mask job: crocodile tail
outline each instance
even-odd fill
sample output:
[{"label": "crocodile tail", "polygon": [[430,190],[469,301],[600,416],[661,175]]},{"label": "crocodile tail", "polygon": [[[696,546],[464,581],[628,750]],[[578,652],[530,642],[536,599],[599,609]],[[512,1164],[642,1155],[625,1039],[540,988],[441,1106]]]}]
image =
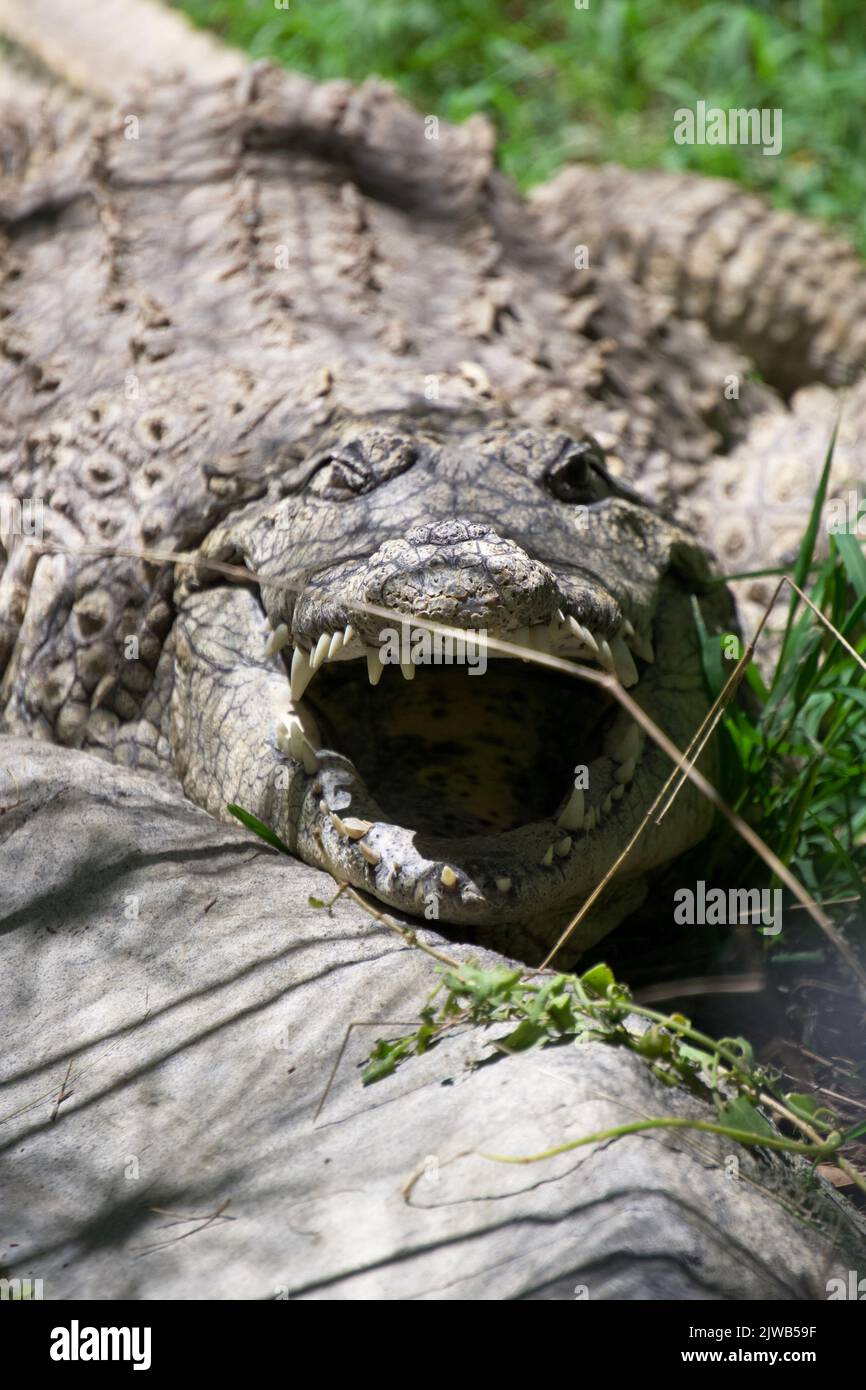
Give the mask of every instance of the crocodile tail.
[{"label": "crocodile tail", "polygon": [[845,384],[866,364],[866,271],[851,245],[817,224],[789,212],[773,210],[760,198],[727,181],[684,174],[628,170],[612,165],[602,167],[572,166],[533,192],[531,202],[544,236],[572,249],[577,242],[586,245],[590,264],[608,263],[645,287],[668,298],[677,313],[703,322],[716,339],[734,344],[750,358],[767,381],[787,394],[808,383]]}]

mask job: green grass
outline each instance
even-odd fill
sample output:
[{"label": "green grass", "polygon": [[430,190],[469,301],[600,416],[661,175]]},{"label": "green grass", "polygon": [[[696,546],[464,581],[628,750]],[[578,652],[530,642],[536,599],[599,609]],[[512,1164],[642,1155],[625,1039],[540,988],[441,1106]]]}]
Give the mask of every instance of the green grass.
[{"label": "green grass", "polygon": [[[831,915],[849,923],[851,942],[862,954],[866,943],[866,670],[838,639],[837,632],[861,658],[866,658],[866,559],[862,543],[854,533],[831,535],[824,559],[817,544],[834,445],[832,441],[792,576],[836,631],[826,626],[788,585],[780,601],[789,600],[784,636],[771,681],[765,683],[754,661],[745,673],[750,700],[730,704],[721,731],[723,742],[724,795],[819,903],[841,901],[846,905]],[[717,637],[704,636],[704,663],[711,695],[718,696],[728,675]],[[738,874],[744,883],[760,865],[744,863],[740,844]],[[733,834],[730,830],[716,844],[716,854],[722,858]],[[793,945],[786,934],[785,950]]]},{"label": "green grass", "polygon": [[[750,5],[702,0],[590,0],[588,10],[576,10],[571,0],[292,0],[288,9],[276,9],[272,0],[176,0],[178,7],[256,57],[268,57],[321,78],[346,77],[357,81],[375,73],[396,83],[422,111],[457,123],[478,110],[492,118],[499,132],[501,165],[524,186],[545,180],[569,159],[614,160],[630,166],[686,169],[729,177],[768,195],[776,204],[831,220],[866,253],[866,49],[862,0],[754,0]],[[674,145],[672,111],[700,100],[722,107],[769,107],[783,110],[784,147],[779,158],[766,158],[754,147]]]}]

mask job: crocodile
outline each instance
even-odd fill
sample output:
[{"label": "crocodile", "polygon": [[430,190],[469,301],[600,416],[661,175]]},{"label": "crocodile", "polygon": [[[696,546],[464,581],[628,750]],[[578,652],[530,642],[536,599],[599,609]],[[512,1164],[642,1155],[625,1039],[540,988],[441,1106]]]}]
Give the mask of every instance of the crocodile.
[{"label": "crocodile", "polygon": [[[696,614],[716,633],[735,621],[711,557],[743,571],[782,561],[805,520],[837,386],[850,381],[853,419],[864,419],[856,377],[866,355],[863,269],[842,241],[718,182],[604,170],[572,170],[525,200],[496,169],[493,133],[481,117],[454,128],[421,115],[381,82],[325,82],[224,58],[121,96],[128,72],[90,61],[72,106],[25,67],[12,67],[0,139],[0,495],[5,523],[0,563],[1,728],[83,750],[180,786],[191,800],[221,819],[237,803],[273,829],[296,855],[409,914],[443,923],[507,954],[536,962],[635,834],[672,767],[617,692],[624,691],[679,749],[687,746],[708,710]],[[583,951],[641,903],[653,872],[707,835],[713,808],[687,783],[663,819],[644,832],[570,944]],[[833,294],[809,298],[795,285],[799,267],[833,264]],[[20,533],[27,510],[38,513],[41,547]],[[614,680],[581,680],[560,668],[563,660]],[[862,429],[835,468],[841,487]]]}]

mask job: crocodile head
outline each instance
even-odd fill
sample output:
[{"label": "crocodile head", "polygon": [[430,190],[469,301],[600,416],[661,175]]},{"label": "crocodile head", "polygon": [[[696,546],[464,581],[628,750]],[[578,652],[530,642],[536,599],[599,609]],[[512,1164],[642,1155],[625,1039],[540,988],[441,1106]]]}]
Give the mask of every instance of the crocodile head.
[{"label": "crocodile head", "polygon": [[[219,814],[233,798],[272,825],[298,855],[402,910],[446,923],[474,925],[480,938],[526,956],[589,894],[628,841],[671,766],[609,692],[560,671],[486,649],[484,636],[610,671],[680,747],[687,743],[706,711],[692,599],[707,576],[701,551],[612,477],[593,438],[437,409],[341,419],[285,452],[279,499],[253,503],[215,531],[204,548],[211,557],[239,562],[257,575],[258,588],[191,585],[181,605],[175,647],[172,738],[189,795]],[[642,898],[647,872],[706,834],[711,808],[688,786],[660,824],[648,828],[577,940],[585,948]],[[419,619],[465,634],[465,640],[431,633]],[[227,651],[240,659],[231,681],[225,677]]]}]

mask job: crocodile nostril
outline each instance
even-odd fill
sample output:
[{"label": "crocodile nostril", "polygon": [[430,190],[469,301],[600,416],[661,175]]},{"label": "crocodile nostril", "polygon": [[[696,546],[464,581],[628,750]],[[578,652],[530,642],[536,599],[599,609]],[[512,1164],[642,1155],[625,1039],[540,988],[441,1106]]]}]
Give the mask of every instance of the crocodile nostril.
[{"label": "crocodile nostril", "polygon": [[432,545],[451,545],[470,540],[498,538],[492,526],[485,524],[475,523],[455,518],[450,520],[424,524],[413,528],[406,537],[408,543],[415,546]]}]

